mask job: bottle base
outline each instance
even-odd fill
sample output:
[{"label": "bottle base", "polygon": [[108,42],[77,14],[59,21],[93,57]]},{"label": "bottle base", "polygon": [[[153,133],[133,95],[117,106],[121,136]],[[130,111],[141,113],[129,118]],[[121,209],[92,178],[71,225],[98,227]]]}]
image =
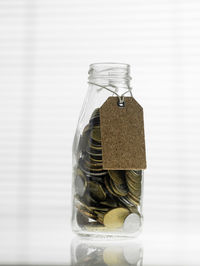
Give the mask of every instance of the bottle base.
[{"label": "bottle base", "polygon": [[77,235],[83,238],[89,238],[91,239],[96,238],[104,240],[110,240],[118,238],[123,239],[128,239],[137,238],[142,232],[142,227],[140,227],[136,232],[132,233],[125,233],[125,232],[121,230],[115,231],[107,231],[89,230],[77,229],[73,229],[73,232]]}]

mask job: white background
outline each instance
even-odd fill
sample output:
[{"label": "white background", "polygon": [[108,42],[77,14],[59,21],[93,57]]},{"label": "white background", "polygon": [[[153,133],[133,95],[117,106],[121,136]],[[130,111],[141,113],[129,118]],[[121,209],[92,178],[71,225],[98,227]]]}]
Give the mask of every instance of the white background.
[{"label": "white background", "polygon": [[0,0],[0,235],[0,264],[21,262],[70,264],[70,241],[71,237],[70,224],[71,186],[71,147],[81,106],[87,90],[87,73],[89,64],[96,62],[122,62],[131,64],[132,83],[134,96],[144,108],[148,168],[145,172],[144,207],[145,226],[142,237],[144,248],[144,265],[190,264],[199,265],[198,250],[200,214],[200,176],[199,172],[200,150],[199,93],[200,71],[200,2],[196,0],[82,0]]}]

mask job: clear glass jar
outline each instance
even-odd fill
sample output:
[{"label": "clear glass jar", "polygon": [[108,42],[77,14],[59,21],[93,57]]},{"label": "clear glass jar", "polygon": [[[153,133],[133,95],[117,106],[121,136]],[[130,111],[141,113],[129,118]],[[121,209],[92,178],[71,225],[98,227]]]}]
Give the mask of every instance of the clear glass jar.
[{"label": "clear glass jar", "polygon": [[114,93],[121,95],[127,91],[131,94],[130,83],[130,67],[128,64],[116,63],[96,63],[90,65],[89,74],[89,87],[80,115],[74,139],[72,159],[73,166],[72,205],[72,227],[74,232],[81,235],[109,237],[107,236],[130,237],[137,236],[141,230],[142,224],[142,209],[143,187],[143,170],[128,169],[124,171],[120,170],[106,170],[102,169],[102,153],[100,127],[99,109],[109,96],[115,96]]}]

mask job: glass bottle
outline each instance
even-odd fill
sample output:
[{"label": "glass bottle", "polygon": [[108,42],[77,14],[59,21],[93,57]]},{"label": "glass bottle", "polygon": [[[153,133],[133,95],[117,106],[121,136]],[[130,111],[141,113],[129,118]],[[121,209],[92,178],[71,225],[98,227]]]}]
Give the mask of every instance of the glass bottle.
[{"label": "glass bottle", "polygon": [[78,122],[73,144],[72,161],[73,166],[72,189],[72,228],[74,232],[81,235],[109,237],[113,236],[122,237],[130,237],[137,236],[142,227],[142,220],[143,176],[143,170],[128,169],[124,171],[120,170],[106,170],[102,169],[102,154],[99,109],[108,97],[122,94],[128,92],[132,96],[130,85],[130,65],[122,63],[96,63],[90,65],[89,72],[89,87],[83,105]]}]

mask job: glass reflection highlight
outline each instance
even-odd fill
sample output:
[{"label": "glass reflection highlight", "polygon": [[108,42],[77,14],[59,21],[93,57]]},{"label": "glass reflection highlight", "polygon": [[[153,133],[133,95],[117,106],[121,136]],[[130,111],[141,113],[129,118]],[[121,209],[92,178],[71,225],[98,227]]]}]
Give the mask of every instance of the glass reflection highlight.
[{"label": "glass reflection highlight", "polygon": [[109,241],[103,240],[92,240],[84,238],[78,237],[73,239],[71,245],[71,264],[74,266],[133,266],[143,266],[143,250],[141,242],[138,240],[131,241],[119,240],[115,241],[107,240]]}]

